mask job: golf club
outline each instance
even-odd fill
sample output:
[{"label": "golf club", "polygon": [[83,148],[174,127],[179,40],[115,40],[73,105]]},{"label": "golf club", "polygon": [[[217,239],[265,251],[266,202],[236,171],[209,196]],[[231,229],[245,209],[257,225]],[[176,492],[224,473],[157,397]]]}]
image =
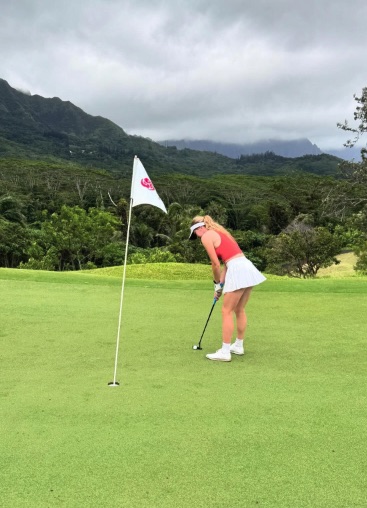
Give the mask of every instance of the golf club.
[{"label": "golf club", "polygon": [[202,350],[201,343],[203,337],[208,323],[212,313],[215,305],[217,301],[218,300],[214,298],[213,304],[212,306],[208,317],[203,331],[199,341],[198,345],[194,345],[193,348],[195,350]]}]

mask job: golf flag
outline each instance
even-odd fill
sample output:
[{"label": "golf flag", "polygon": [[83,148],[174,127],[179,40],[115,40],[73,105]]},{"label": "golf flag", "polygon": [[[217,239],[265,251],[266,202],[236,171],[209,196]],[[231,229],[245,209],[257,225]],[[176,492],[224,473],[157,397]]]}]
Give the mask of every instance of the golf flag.
[{"label": "golf flag", "polygon": [[126,270],[128,250],[132,207],[142,204],[148,204],[159,208],[166,213],[167,213],[166,207],[156,191],[152,182],[148,176],[144,167],[137,156],[135,156],[133,166],[133,172],[131,190],[128,224],[126,237],[125,254],[123,269],[120,303],[117,337],[116,342],[116,349],[113,381],[108,383],[109,386],[120,386],[116,379],[119,347],[121,330],[122,314],[125,281],[126,277]]},{"label": "golf flag", "polygon": [[166,213],[167,213],[166,207],[157,192],[144,167],[139,158],[135,155],[133,167],[133,174],[131,192],[132,206],[136,206],[142,204],[148,204],[159,208]]}]

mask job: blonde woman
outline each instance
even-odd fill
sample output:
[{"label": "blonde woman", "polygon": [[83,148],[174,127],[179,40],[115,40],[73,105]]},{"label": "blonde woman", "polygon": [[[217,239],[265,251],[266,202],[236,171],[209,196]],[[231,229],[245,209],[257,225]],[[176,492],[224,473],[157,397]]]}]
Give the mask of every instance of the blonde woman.
[{"label": "blonde woman", "polygon": [[[238,355],[244,355],[244,339],[247,323],[247,317],[245,311],[245,307],[249,299],[253,287],[267,280],[244,255],[234,238],[225,228],[217,223],[209,216],[196,216],[192,221],[189,239],[200,238],[203,245],[211,261],[214,284],[214,298],[219,299],[223,291],[222,320],[222,347],[214,353],[205,355],[210,360],[223,361],[227,362],[231,361],[231,353]],[[234,328],[233,314],[236,318],[237,335],[235,342],[231,344]],[[222,270],[220,261],[224,262]]]}]

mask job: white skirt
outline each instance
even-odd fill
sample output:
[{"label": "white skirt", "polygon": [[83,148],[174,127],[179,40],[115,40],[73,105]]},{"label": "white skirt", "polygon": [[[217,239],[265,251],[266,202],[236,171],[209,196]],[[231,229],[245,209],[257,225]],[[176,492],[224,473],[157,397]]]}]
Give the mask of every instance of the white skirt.
[{"label": "white skirt", "polygon": [[244,256],[242,256],[235,258],[226,263],[227,269],[223,291],[223,293],[232,292],[236,290],[254,286],[259,284],[266,280],[266,279],[258,269],[254,265],[251,261]]}]

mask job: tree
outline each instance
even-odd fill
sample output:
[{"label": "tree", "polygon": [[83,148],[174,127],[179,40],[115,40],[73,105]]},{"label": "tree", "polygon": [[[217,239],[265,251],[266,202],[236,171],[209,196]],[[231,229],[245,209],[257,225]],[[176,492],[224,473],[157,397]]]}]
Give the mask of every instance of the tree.
[{"label": "tree", "polygon": [[14,268],[18,266],[19,262],[23,261],[27,259],[27,250],[30,244],[29,232],[27,228],[20,224],[8,221],[0,218],[0,266],[5,267]]},{"label": "tree", "polygon": [[227,224],[228,219],[228,215],[227,210],[223,204],[213,200],[213,201],[209,202],[206,208],[206,214],[210,215],[214,220],[225,227]]},{"label": "tree", "polygon": [[[359,207],[357,216],[360,224],[361,230],[365,237],[360,239],[354,251],[359,258],[356,265],[355,270],[367,272],[367,147],[361,147],[361,162],[344,162],[341,166],[341,170],[350,183],[354,191],[352,197],[348,199],[353,205]],[[345,146],[349,147],[353,147],[357,142],[367,131],[367,87],[362,89],[362,96],[353,95],[357,105],[354,114],[354,121],[358,123],[355,127],[350,126],[347,120],[342,124],[338,123],[338,127],[346,131],[354,134],[354,138],[346,141]],[[344,203],[346,202],[345,195],[344,198]]]},{"label": "tree", "polygon": [[252,261],[259,270],[264,270],[266,267],[266,260],[265,255],[266,249],[266,245],[269,241],[270,235],[249,230],[245,231],[232,231],[232,234],[236,240],[244,254]]},{"label": "tree", "polygon": [[[352,147],[356,144],[363,134],[367,132],[367,87],[362,89],[362,93],[360,97],[354,95],[354,98],[358,105],[356,107],[354,114],[354,121],[359,123],[354,127],[350,126],[347,120],[344,121],[344,123],[338,123],[337,126],[343,130],[354,133],[354,139],[349,139],[345,144],[346,147]],[[362,163],[367,162],[367,148],[363,147],[361,150]]]},{"label": "tree", "polygon": [[4,219],[11,222],[15,222],[21,224],[25,224],[25,216],[23,213],[24,204],[16,197],[9,195],[5,195],[0,197],[0,216]]},{"label": "tree", "polygon": [[[367,131],[367,87],[363,89],[360,97],[354,96],[354,98],[358,105],[356,107],[354,114],[354,121],[359,123],[355,126],[351,127],[346,119],[343,123],[338,123],[337,126],[343,130],[354,133],[354,138],[347,140],[344,146],[349,147],[353,147],[358,141]],[[367,202],[367,147],[361,147],[361,162],[349,161],[343,162],[340,167],[343,174],[351,183],[357,185],[359,189],[363,189],[363,200],[359,194],[358,198],[359,202]]]},{"label": "tree", "polygon": [[286,205],[272,201],[268,202],[268,219],[267,224],[269,233],[275,235],[279,233],[289,224],[290,220],[290,212],[287,205]]},{"label": "tree", "polygon": [[29,264],[23,264],[24,268],[39,268],[39,262],[47,260],[46,268],[50,269],[49,263],[54,263],[54,269],[62,271],[67,269],[76,270],[82,269],[89,263],[103,266],[105,257],[109,259],[111,265],[111,256],[117,256],[117,252],[110,247],[114,240],[114,236],[120,224],[117,218],[108,212],[92,208],[87,212],[78,206],[70,207],[64,205],[58,213],[46,214],[46,220],[42,223],[41,232],[35,233],[37,241],[33,242],[29,250],[30,257]]},{"label": "tree", "polygon": [[367,240],[364,240],[364,242],[362,242],[356,247],[354,251],[357,255],[358,259],[354,268],[357,272],[361,272],[362,274],[367,275]]},{"label": "tree", "polygon": [[226,190],[223,193],[226,200],[227,207],[228,221],[228,225],[233,229],[245,229],[247,226],[247,214],[250,204],[253,204],[254,199],[250,191],[244,188],[240,188],[236,189]]},{"label": "tree", "polygon": [[301,220],[296,220],[291,226],[271,240],[267,253],[267,270],[278,275],[288,275],[302,278],[315,277],[320,268],[329,266],[340,263],[335,257],[340,251],[340,243],[339,239],[335,237],[324,227],[314,227]]},{"label": "tree", "polygon": [[154,234],[154,229],[147,225],[148,224],[132,221],[131,228],[131,239],[132,243],[137,246],[143,248],[149,248],[153,242]]}]

